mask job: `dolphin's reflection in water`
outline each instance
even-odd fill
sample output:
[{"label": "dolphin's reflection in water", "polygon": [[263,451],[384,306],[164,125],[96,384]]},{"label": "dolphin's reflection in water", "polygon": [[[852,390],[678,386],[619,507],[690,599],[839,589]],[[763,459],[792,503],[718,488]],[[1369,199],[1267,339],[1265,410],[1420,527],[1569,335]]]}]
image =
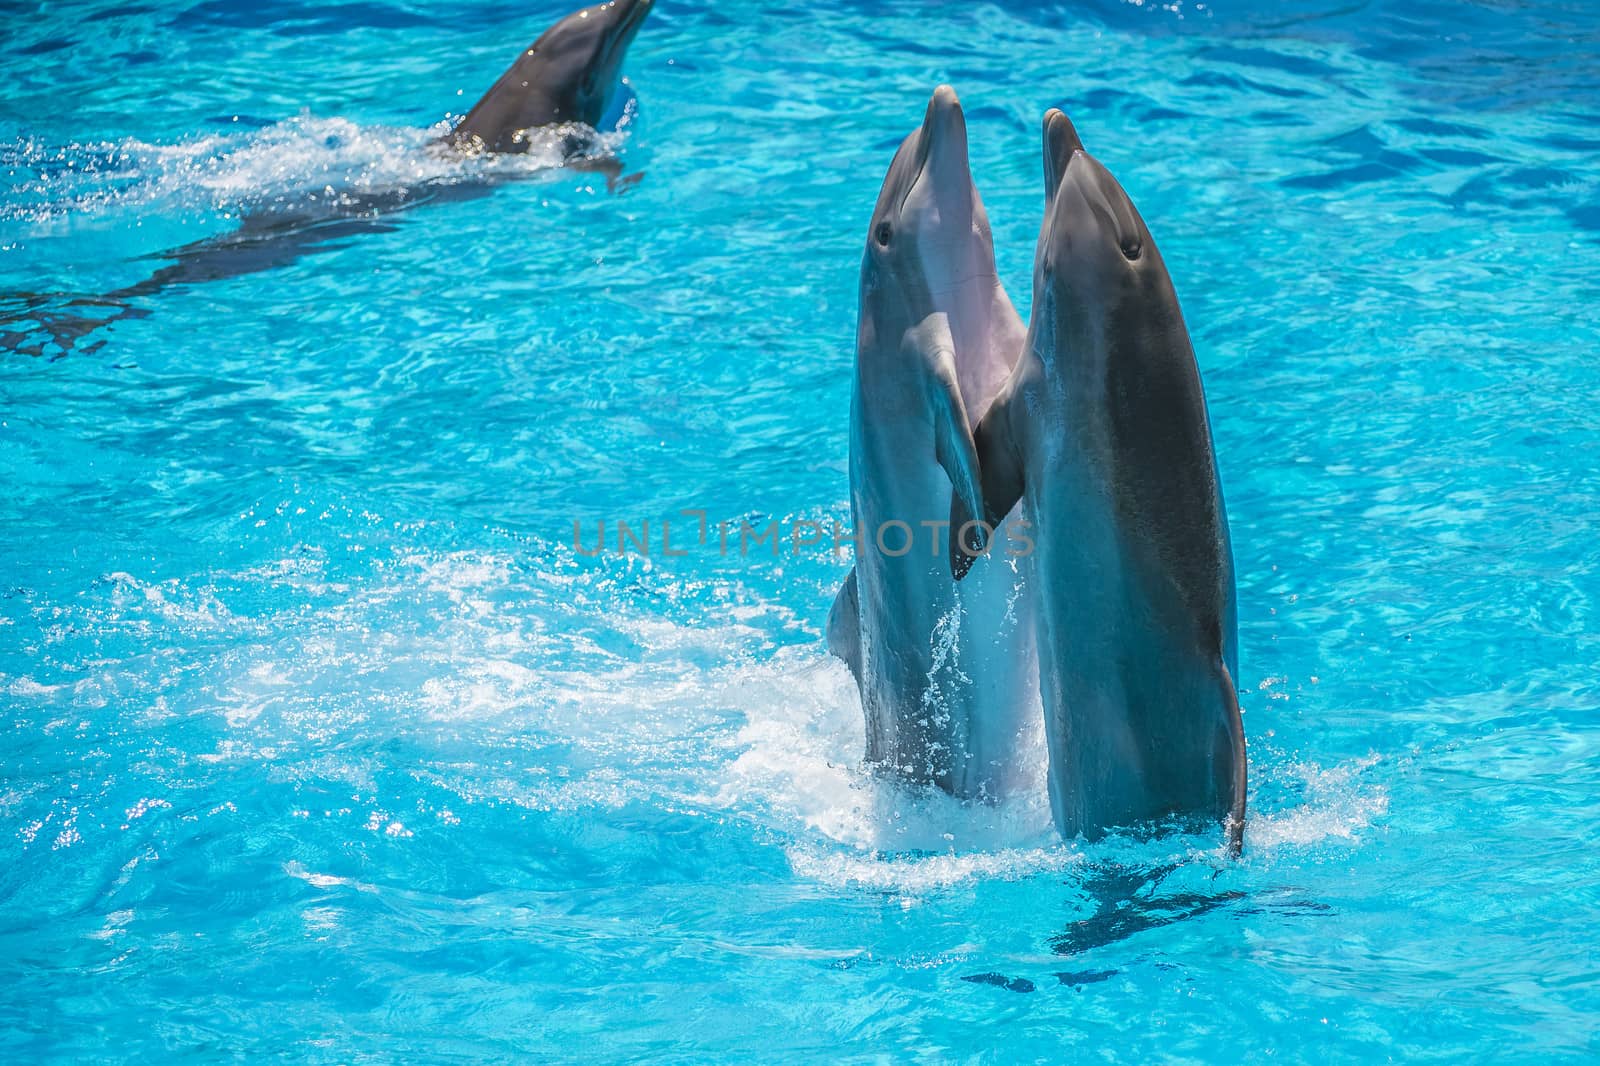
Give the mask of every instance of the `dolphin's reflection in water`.
[{"label": "dolphin's reflection in water", "polygon": [[[1250,891],[1234,888],[1207,891],[1189,884],[1166,892],[1162,888],[1176,875],[1208,872],[1212,880],[1229,870],[1210,868],[1200,862],[1143,865],[1108,863],[1094,867],[1080,887],[1094,909],[1087,916],[1073,921],[1047,941],[1054,954],[1077,959],[1130,940],[1142,933],[1214,914],[1224,914],[1234,921],[1260,915],[1294,916],[1319,916],[1334,913],[1329,905],[1302,898],[1291,888],[1279,886]],[[1108,979],[1119,971],[1086,970],[1055,974],[1062,983],[1078,987]]]},{"label": "dolphin's reflection in water", "polygon": [[[1192,880],[1198,873],[1214,879],[1224,872],[1194,862],[1151,864],[1100,863],[1090,867],[1087,876],[1073,885],[1082,895],[1088,914],[1070,921],[1061,931],[1048,937],[1047,945],[1054,954],[1086,963],[1082,968],[1054,972],[1057,983],[1080,991],[1120,975],[1123,967],[1098,965],[1115,961],[1104,952],[1149,931],[1214,914],[1225,914],[1237,920],[1256,915],[1310,916],[1333,913],[1330,906],[1296,897],[1292,890],[1280,887],[1251,892],[1236,888],[1208,891],[1194,886]],[[1036,991],[1033,979],[999,972],[986,972],[963,976],[961,980],[1021,993]],[[1132,963],[1155,961],[1142,953],[1125,961]],[[1173,880],[1186,881],[1181,887],[1169,887]]]},{"label": "dolphin's reflection in water", "polygon": [[1139,933],[1200,917],[1250,898],[1243,890],[1231,889],[1212,893],[1187,889],[1163,894],[1162,885],[1175,873],[1190,866],[1174,863],[1155,866],[1108,864],[1097,867],[1083,883],[1081,891],[1093,901],[1093,913],[1070,923],[1062,932],[1051,937],[1048,944],[1057,955],[1076,956],[1129,939]]}]

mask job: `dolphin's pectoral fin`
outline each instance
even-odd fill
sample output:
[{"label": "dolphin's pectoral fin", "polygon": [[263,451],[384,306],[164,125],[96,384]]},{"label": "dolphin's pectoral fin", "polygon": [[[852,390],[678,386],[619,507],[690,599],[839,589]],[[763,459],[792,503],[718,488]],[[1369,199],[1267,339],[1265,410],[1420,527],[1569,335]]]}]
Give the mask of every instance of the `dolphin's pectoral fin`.
[{"label": "dolphin's pectoral fin", "polygon": [[977,516],[970,511],[959,493],[952,491],[950,509],[948,550],[951,574],[954,580],[959,582],[968,573],[977,557],[983,554],[986,546],[975,520]]},{"label": "dolphin's pectoral fin", "polygon": [[1238,703],[1236,686],[1226,664],[1219,664],[1228,747],[1228,753],[1231,757],[1231,793],[1226,824],[1231,854],[1236,858],[1241,854],[1245,816],[1247,784],[1247,757],[1241,710]]},{"label": "dolphin's pectoral fin", "polygon": [[987,527],[970,519],[982,510],[981,479],[978,456],[957,392],[950,402],[953,410],[944,414],[936,438],[936,452],[939,464],[944,468],[952,483],[951,524],[949,538],[952,577],[959,580],[970,566],[973,558],[984,553],[988,545]]},{"label": "dolphin's pectoral fin", "polygon": [[829,652],[844,661],[859,682],[860,672],[860,640],[859,609],[856,570],[852,568],[835,599],[829,614],[826,633],[826,641]]},{"label": "dolphin's pectoral fin", "polygon": [[623,177],[619,171],[617,175],[608,176],[607,187],[608,192],[618,196],[626,193],[639,183],[644,176],[644,171],[630,172]]},{"label": "dolphin's pectoral fin", "polygon": [[569,170],[602,174],[605,179],[607,193],[615,195],[626,193],[644,177],[643,171],[625,174],[622,163],[615,156],[600,155],[573,158],[566,165]]},{"label": "dolphin's pectoral fin", "polygon": [[970,512],[959,496],[953,495],[951,506],[951,571],[958,581],[967,573],[985,546],[972,538],[960,539],[960,532],[972,518],[980,518],[984,525],[978,528],[991,530],[999,526],[1023,493],[1023,474],[1017,451],[1010,437],[1005,401],[1009,393],[1002,393],[980,421],[973,435],[974,445],[981,477],[981,512]]},{"label": "dolphin's pectoral fin", "polygon": [[[947,316],[941,312],[931,315],[907,333],[905,343],[922,362],[926,372],[927,396],[934,429],[936,459],[949,478],[956,499],[969,515],[980,515],[982,504],[980,467],[955,367],[955,350]],[[961,525],[950,529],[952,575],[959,578],[956,560],[961,553],[954,545]],[[980,526],[973,530],[971,549],[981,553],[988,541]]]},{"label": "dolphin's pectoral fin", "polygon": [[612,155],[595,155],[591,156],[577,155],[569,158],[566,164],[567,170],[585,173],[598,173],[605,177],[608,192],[614,192],[616,182],[622,171],[622,163]]}]

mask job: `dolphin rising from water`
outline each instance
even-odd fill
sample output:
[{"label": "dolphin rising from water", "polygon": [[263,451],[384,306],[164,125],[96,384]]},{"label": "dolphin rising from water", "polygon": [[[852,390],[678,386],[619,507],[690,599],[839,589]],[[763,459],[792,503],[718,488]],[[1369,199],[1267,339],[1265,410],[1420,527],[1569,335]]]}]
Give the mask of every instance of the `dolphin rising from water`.
[{"label": "dolphin rising from water", "polygon": [[867,762],[914,783],[929,783],[962,798],[1000,799],[1020,785],[1017,753],[1029,722],[1039,714],[1030,617],[1015,591],[1019,576],[1003,552],[976,562],[958,587],[943,541],[959,535],[963,521],[938,535],[953,490],[980,514],[979,470],[971,432],[1014,369],[1025,330],[997,275],[989,219],[969,169],[966,120],[954,89],[940,85],[929,101],[922,124],[906,138],[890,165],[869,227],[862,260],[855,382],[851,407],[850,481],[853,519],[862,539],[855,564],[829,616],[828,643],[856,676],[867,726]]},{"label": "dolphin rising from water", "polygon": [[653,5],[653,0],[612,0],[573,13],[558,21],[527,48],[444,139],[455,147],[467,151],[520,152],[528,150],[527,130],[576,122],[593,129],[605,118],[621,82],[621,67],[628,48]]},{"label": "dolphin rising from water", "polygon": [[[1062,835],[1097,838],[1110,829],[1181,816],[1221,820],[1234,854],[1242,847],[1247,785],[1246,745],[1238,699],[1236,595],[1231,543],[1201,377],[1170,276],[1149,230],[1122,186],[1084,147],[1066,115],[1051,109],[1043,126],[1046,209],[1036,248],[1032,315],[1022,357],[974,432],[986,517],[995,524],[1020,503],[1038,544],[1025,562],[1035,613],[1052,813]],[[966,509],[959,496],[952,500],[952,516]]]}]

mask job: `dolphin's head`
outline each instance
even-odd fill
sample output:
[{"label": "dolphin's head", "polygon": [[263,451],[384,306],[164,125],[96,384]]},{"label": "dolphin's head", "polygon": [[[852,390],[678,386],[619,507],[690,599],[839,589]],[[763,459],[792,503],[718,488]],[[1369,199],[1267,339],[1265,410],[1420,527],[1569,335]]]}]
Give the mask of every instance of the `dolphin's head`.
[{"label": "dolphin's head", "polygon": [[966,123],[958,97],[949,85],[940,85],[931,96],[922,125],[904,139],[888,171],[870,221],[862,267],[861,343],[864,349],[871,343],[897,345],[902,332],[935,311],[945,310],[968,283],[995,277],[995,266],[989,222],[969,169]]},{"label": "dolphin's head", "polygon": [[620,81],[620,71],[626,52],[653,4],[653,0],[611,0],[572,13],[555,24],[525,50],[447,137],[458,148],[469,151],[520,152],[529,149],[526,130],[578,122],[596,129],[608,113]]},{"label": "dolphin's head", "polygon": [[571,110],[562,118],[597,126],[608,110],[620,80],[622,63],[629,47],[652,6],[654,0],[608,0],[570,14],[549,28],[529,49],[527,55],[536,61],[547,94],[566,103]]},{"label": "dolphin's head", "polygon": [[1045,115],[1043,135],[1047,209],[1036,249],[1034,280],[1034,321],[1051,329],[1034,331],[1036,337],[1047,334],[1057,339],[1055,345],[1033,345],[1047,361],[1060,362],[1062,339],[1076,352],[1104,352],[1096,337],[1139,336],[1183,326],[1170,279],[1147,227],[1123,188],[1103,165],[1086,152],[1072,124],[1061,111],[1053,109]]}]

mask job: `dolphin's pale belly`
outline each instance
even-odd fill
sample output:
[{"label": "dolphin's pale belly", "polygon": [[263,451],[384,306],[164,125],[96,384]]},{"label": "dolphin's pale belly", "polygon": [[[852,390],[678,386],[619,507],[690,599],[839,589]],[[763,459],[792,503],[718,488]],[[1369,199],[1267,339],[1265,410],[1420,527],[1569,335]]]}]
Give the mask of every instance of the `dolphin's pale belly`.
[{"label": "dolphin's pale belly", "polygon": [[[1019,593],[1020,575],[1005,555],[980,560],[959,587],[950,576],[945,530],[935,527],[949,519],[951,489],[949,480],[934,460],[931,428],[880,433],[882,447],[874,447],[872,428],[864,428],[862,462],[852,482],[873,488],[853,494],[859,543],[856,567],[861,629],[861,694],[867,721],[868,759],[918,783],[933,783],[957,796],[998,798],[1020,781],[1018,749],[1038,716],[1037,671],[1028,637],[1032,623],[1030,601]],[[899,555],[910,531],[910,550]]]}]

